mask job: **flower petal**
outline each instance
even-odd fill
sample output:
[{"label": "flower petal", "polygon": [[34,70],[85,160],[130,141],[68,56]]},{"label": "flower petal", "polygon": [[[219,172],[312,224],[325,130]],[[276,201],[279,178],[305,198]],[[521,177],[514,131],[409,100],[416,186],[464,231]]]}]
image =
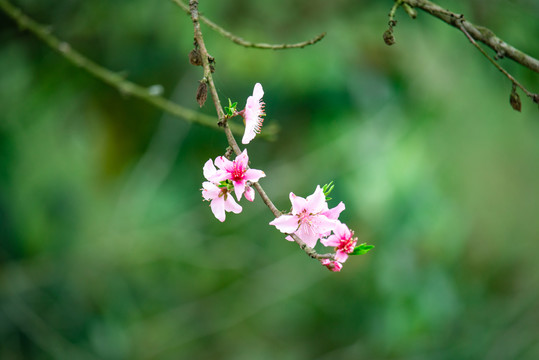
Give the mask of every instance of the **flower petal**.
[{"label": "flower petal", "polygon": [[232,171],[233,167],[233,162],[229,160],[223,156],[220,156],[215,159],[215,165],[220,169],[228,171]]},{"label": "flower petal", "polygon": [[256,83],[253,90],[253,95],[252,95],[256,100],[260,100],[263,97],[264,93],[262,86],[260,83]]},{"label": "flower petal", "polygon": [[207,180],[211,180],[210,179],[216,172],[217,171],[211,159],[210,159],[204,164],[203,168],[203,172],[204,176]]},{"label": "flower petal", "polygon": [[220,188],[214,184],[210,182],[203,182],[202,186],[203,186],[202,192],[202,196],[203,196],[205,200],[213,200],[213,199],[218,197],[221,192]]},{"label": "flower petal", "polygon": [[235,193],[238,200],[239,202],[241,198],[241,197],[245,190],[245,186],[246,186],[245,180],[240,180],[242,181],[233,181]]},{"label": "flower petal", "polygon": [[290,215],[281,215],[280,217],[276,218],[268,224],[275,226],[279,231],[289,234],[292,233],[296,231],[298,227],[298,218],[294,216]]},{"label": "flower petal", "polygon": [[320,233],[313,231],[312,227],[308,226],[309,225],[302,224],[295,233],[298,237],[310,247],[313,248],[315,247],[317,242],[320,237]]},{"label": "flower petal", "polygon": [[248,180],[252,182],[257,182],[261,177],[265,177],[267,175],[263,172],[265,171],[254,169],[248,169],[244,174],[245,181],[246,180]]},{"label": "flower petal", "polygon": [[326,199],[322,189],[321,189],[319,185],[317,185],[317,187],[314,193],[306,198],[307,203],[307,207],[306,208],[309,213],[316,214],[321,212],[325,210],[325,206],[327,206],[326,201]]},{"label": "flower petal", "polygon": [[336,226],[341,223],[337,220],[333,220],[329,219],[323,215],[317,215],[315,216],[311,216],[310,220],[312,229],[313,227],[320,235],[328,232],[334,230]]},{"label": "flower petal", "polygon": [[249,158],[247,153],[247,149],[244,149],[244,150],[241,154],[236,157],[235,161],[237,165],[241,165],[241,168],[245,169],[248,165]]},{"label": "flower petal", "polygon": [[260,83],[256,83],[254,88],[253,95],[248,97],[246,103],[244,111],[243,109],[243,114],[245,126],[245,130],[244,135],[242,139],[242,144],[248,144],[260,131],[263,123],[264,109],[263,110],[264,104],[261,100],[263,96],[264,92]]},{"label": "flower petal", "polygon": [[336,251],[335,260],[341,263],[343,263],[348,259],[349,255],[345,252],[341,250]]},{"label": "flower petal", "polygon": [[296,215],[300,213],[305,209],[307,205],[307,201],[303,198],[295,195],[292,191],[289,195],[290,200],[292,204],[292,212],[295,216]]},{"label": "flower petal", "polygon": [[229,194],[226,197],[224,204],[224,209],[227,211],[232,212],[237,214],[241,213],[242,209],[242,207],[238,204],[236,202],[231,194]]},{"label": "flower petal", "polygon": [[345,211],[345,206],[343,202],[341,201],[337,206],[333,208],[322,212],[321,214],[324,215],[330,219],[332,219],[337,220],[340,214],[344,209]]},{"label": "flower petal", "polygon": [[339,245],[340,243],[340,238],[336,235],[332,235],[328,237],[321,239],[321,242],[324,246],[329,247],[335,247]]},{"label": "flower petal", "polygon": [[224,222],[226,217],[225,212],[225,201],[224,196],[222,196],[216,198],[212,200],[210,206],[212,211],[214,215],[219,221]]}]

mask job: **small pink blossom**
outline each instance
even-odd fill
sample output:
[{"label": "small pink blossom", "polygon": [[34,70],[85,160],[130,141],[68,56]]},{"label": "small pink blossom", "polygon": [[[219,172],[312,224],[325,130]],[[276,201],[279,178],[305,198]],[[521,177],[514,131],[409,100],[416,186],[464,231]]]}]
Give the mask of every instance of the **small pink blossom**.
[{"label": "small pink blossom", "polygon": [[334,261],[327,259],[321,259],[321,261],[322,265],[326,266],[328,269],[334,272],[338,272],[342,269],[343,265],[338,261]]},{"label": "small pink blossom", "polygon": [[321,239],[321,242],[326,246],[331,246],[335,247],[336,252],[335,259],[341,263],[344,263],[347,259],[349,254],[353,252],[358,240],[353,236],[354,232],[349,229],[345,224],[339,223],[333,230],[334,234],[325,239]]},{"label": "small pink blossom", "polygon": [[[290,200],[292,204],[292,210],[291,215],[282,215],[269,223],[274,226],[280,231],[287,234],[295,234],[305,242],[311,248],[315,246],[318,240],[325,234],[329,234],[338,223],[338,220],[329,218],[324,214],[329,211],[323,191],[318,185],[315,192],[306,198],[299,197],[290,192]],[[343,210],[337,210],[329,214],[332,215]],[[285,239],[292,241],[294,240],[289,236]]]},{"label": "small pink blossom", "polygon": [[210,201],[210,207],[214,215],[219,221],[224,222],[226,217],[226,212],[233,212],[237,214],[242,211],[242,207],[236,203],[233,197],[229,193],[226,187],[219,187],[215,184],[210,182],[204,182],[203,184],[202,195],[206,201]]},{"label": "small pink blossom", "polygon": [[[249,159],[246,149],[232,162],[223,156],[219,156],[215,161],[215,164],[220,170],[210,177],[215,181],[231,180],[234,186],[234,189],[238,202],[241,198],[242,194],[246,191],[247,181],[253,182],[257,182],[261,177],[265,177],[265,173],[263,171],[255,169],[248,169],[248,163]],[[249,187],[247,191],[246,198],[250,201],[254,200],[254,190]]]},{"label": "small pink blossom", "polygon": [[256,83],[253,91],[253,95],[248,97],[246,103],[245,109],[240,112],[239,113],[243,116],[245,125],[245,130],[244,135],[242,139],[242,144],[247,144],[259,133],[260,133],[263,122],[263,116],[265,116],[264,109],[265,104],[262,100],[264,93],[263,89],[260,83]]},{"label": "small pink blossom", "polygon": [[202,196],[205,200],[210,201],[210,206],[213,213],[219,221],[224,222],[226,217],[226,212],[233,212],[237,214],[242,211],[242,207],[235,202],[234,198],[230,194],[227,186],[221,186],[213,180],[219,174],[210,158],[205,164],[203,168],[203,172],[206,179],[211,181],[203,182]]},{"label": "small pink blossom", "polygon": [[254,200],[255,192],[253,188],[251,186],[247,185],[245,189],[245,194],[244,192],[245,197],[248,201],[253,202]]}]

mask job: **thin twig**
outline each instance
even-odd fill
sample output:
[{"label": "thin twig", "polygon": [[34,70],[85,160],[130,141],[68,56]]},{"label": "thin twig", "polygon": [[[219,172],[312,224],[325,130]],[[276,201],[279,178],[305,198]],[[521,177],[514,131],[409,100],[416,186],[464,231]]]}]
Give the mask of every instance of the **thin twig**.
[{"label": "thin twig", "polygon": [[[324,38],[326,34],[325,32],[318,35],[312,39],[298,43],[290,44],[278,44],[256,43],[244,40],[242,37],[237,36],[221,27],[202,15],[198,15],[199,19],[207,25],[212,29],[237,44],[244,47],[251,48],[265,49],[278,50],[298,48],[303,48],[307,46],[312,45],[318,42]],[[190,16],[190,11],[189,7],[180,0],[171,0],[175,3],[185,11]]]},{"label": "thin twig", "polygon": [[[209,60],[212,59],[205,46],[202,33],[200,29],[200,16],[198,12],[198,0],[190,0],[189,5],[190,13],[193,24],[195,41],[198,46],[200,54],[202,58],[204,71],[204,76],[209,86],[219,119],[219,124],[224,128],[227,139],[230,146],[236,155],[240,155],[242,152],[235,139],[229,127],[228,121],[223,112],[213,80]],[[310,247],[302,240],[294,234],[289,234],[293,239],[311,258],[318,259],[330,259],[334,260],[334,254],[318,254],[314,249]],[[271,210],[275,217],[283,215],[276,207],[258,182],[255,182],[251,184],[257,191],[265,204]]]},{"label": "thin twig", "polygon": [[420,9],[440,19],[450,25],[459,28],[464,28],[471,37],[477,41],[481,41],[492,49],[500,56],[504,56],[510,58],[520,64],[534,71],[539,73],[539,60],[513,47],[498,37],[489,29],[485,27],[476,25],[468,21],[462,19],[462,15],[444,9],[438,5],[427,0],[394,0],[400,3],[407,4],[412,7]]},{"label": "thin twig", "polygon": [[535,102],[539,102],[539,95],[532,93],[529,91],[504,69],[477,44],[477,43],[462,24],[463,20],[458,20],[457,23],[458,28],[462,31],[469,40],[488,60],[501,72],[515,85],[522,89],[523,92]]},{"label": "thin twig", "polygon": [[[60,40],[50,33],[50,29],[38,23],[26,15],[18,8],[14,6],[6,0],[0,0],[0,9],[17,23],[22,30],[27,29],[38,38],[73,64],[89,73],[98,79],[117,89],[121,94],[134,96],[183,120],[214,128],[218,128],[217,122],[215,118],[197,112],[183,107],[166,99],[164,97],[152,94],[149,89],[124,79],[123,75],[116,73],[97,64],[72,48],[68,43]],[[266,128],[261,135],[267,138],[275,137],[277,127]],[[231,124],[233,133],[242,134],[243,130],[241,125]]]}]

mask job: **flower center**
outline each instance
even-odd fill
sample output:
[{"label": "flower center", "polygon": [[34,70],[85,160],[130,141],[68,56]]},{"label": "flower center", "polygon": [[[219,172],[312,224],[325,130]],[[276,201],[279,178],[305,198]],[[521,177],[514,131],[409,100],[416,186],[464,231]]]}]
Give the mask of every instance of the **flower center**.
[{"label": "flower center", "polygon": [[231,174],[232,180],[235,181],[239,181],[243,179],[244,177],[245,170],[243,166],[240,164],[236,162],[233,163],[233,168]]},{"label": "flower center", "polygon": [[351,234],[349,238],[342,238],[338,247],[337,246],[337,250],[340,250],[347,253],[351,253],[354,249],[358,239],[353,237],[353,232],[351,232]]}]

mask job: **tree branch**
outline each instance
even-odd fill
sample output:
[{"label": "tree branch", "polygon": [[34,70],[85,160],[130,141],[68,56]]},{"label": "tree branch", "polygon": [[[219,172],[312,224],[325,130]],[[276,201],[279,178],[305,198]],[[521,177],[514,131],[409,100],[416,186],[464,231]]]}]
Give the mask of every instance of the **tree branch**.
[{"label": "tree branch", "polygon": [[[209,59],[212,59],[205,46],[202,33],[200,29],[200,16],[198,12],[198,0],[190,0],[189,5],[189,9],[194,29],[194,37],[202,59],[204,71],[204,77],[208,84],[219,119],[219,123],[224,129],[229,145],[238,157],[242,152],[235,139],[232,133],[220,103],[216,89],[213,80]],[[334,260],[334,254],[318,254],[314,249],[310,247],[295,234],[289,234],[297,244],[312,258],[317,259],[329,259]],[[265,204],[272,212],[275,217],[282,216],[281,212],[277,209],[258,182],[255,182],[251,184],[257,191]]]},{"label": "tree branch", "polygon": [[505,56],[530,69],[539,73],[539,60],[513,47],[498,37],[489,29],[485,27],[476,25],[468,21],[463,19],[463,15],[454,13],[448,10],[444,9],[438,5],[427,0],[395,0],[401,3],[420,9],[440,19],[450,25],[459,29],[463,28],[468,32],[471,37],[477,41],[481,41],[495,51],[499,57]]},{"label": "tree branch", "polygon": [[[100,80],[115,88],[121,93],[125,95],[130,95],[138,98],[177,117],[189,122],[196,123],[213,128],[219,127],[214,117],[208,116],[183,107],[166,99],[164,97],[152,94],[149,89],[124,79],[123,75],[116,73],[97,64],[72,48],[68,43],[60,40],[51,34],[48,28],[36,22],[6,0],[0,0],[0,9],[17,23],[21,30],[28,30],[34,35],[73,64],[89,73]],[[266,138],[270,138],[274,137],[277,131],[277,126],[266,128],[261,135]],[[239,134],[244,133],[241,125],[235,124],[231,124],[233,132]]]},{"label": "tree branch", "polygon": [[[266,49],[277,50],[299,48],[304,48],[305,46],[312,45],[318,42],[324,38],[326,34],[325,32],[319,35],[312,39],[303,42],[291,44],[278,44],[256,43],[245,40],[235,35],[219,26],[207,18],[199,14],[199,19],[207,25],[212,29],[237,44],[244,47],[251,48]],[[181,0],[171,0],[175,3],[185,11],[189,15],[191,14],[188,6],[184,4]]]},{"label": "tree branch", "polygon": [[[534,93],[529,91],[495,61],[497,58],[507,57],[526,67],[535,72],[539,73],[539,60],[538,60],[511,46],[495,35],[492,31],[485,27],[475,25],[464,19],[464,15],[454,13],[439,6],[427,0],[396,0],[389,14],[389,27],[384,34],[384,41],[389,45],[394,44],[393,29],[396,23],[394,19],[396,10],[399,6],[403,7],[410,17],[415,18],[416,14],[414,8],[418,8],[440,19],[450,25],[459,29],[478,50],[501,72],[512,82],[512,89],[510,97],[510,101],[511,105],[515,110],[520,111],[520,101],[514,87],[518,86],[534,103],[539,103],[539,94]],[[496,52],[495,59],[489,56],[486,51],[479,46],[476,41],[481,41]]]},{"label": "tree branch", "polygon": [[517,86],[522,89],[527,96],[531,98],[534,102],[539,103],[539,95],[530,92],[502,67],[492,58],[478,45],[474,39],[468,32],[462,23],[464,21],[457,21],[457,25],[459,28],[465,35],[469,40],[488,60],[501,72],[513,83],[513,86]]}]

